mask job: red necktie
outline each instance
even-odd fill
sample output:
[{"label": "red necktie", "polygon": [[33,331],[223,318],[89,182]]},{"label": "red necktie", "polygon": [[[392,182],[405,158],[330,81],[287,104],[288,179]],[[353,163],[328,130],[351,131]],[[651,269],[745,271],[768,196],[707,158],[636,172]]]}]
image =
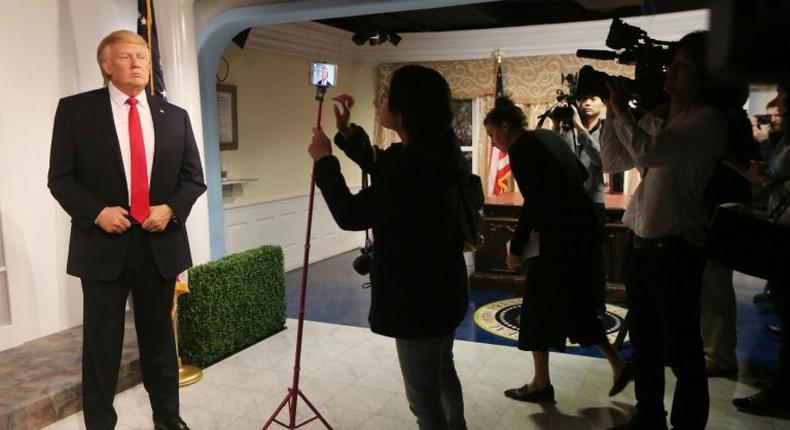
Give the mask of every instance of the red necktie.
[{"label": "red necktie", "polygon": [[130,212],[132,217],[140,223],[147,219],[149,214],[149,201],[148,178],[146,156],[142,130],[139,113],[136,107],[138,100],[134,98],[129,98],[126,102],[130,105],[129,118],[129,126],[131,169],[131,197]]}]

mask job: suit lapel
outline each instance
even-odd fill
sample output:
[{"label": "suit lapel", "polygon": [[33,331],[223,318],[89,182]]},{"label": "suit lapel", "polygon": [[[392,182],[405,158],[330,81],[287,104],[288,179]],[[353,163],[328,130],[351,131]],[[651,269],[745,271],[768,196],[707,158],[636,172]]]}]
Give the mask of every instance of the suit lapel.
[{"label": "suit lapel", "polygon": [[105,137],[101,142],[106,142],[112,147],[111,149],[115,156],[118,171],[121,177],[122,182],[125,184],[124,191],[126,195],[126,199],[128,202],[128,185],[126,182],[125,170],[121,153],[119,139],[116,130],[112,110],[111,102],[108,89],[106,86],[100,93],[94,106],[99,122],[103,126]]}]

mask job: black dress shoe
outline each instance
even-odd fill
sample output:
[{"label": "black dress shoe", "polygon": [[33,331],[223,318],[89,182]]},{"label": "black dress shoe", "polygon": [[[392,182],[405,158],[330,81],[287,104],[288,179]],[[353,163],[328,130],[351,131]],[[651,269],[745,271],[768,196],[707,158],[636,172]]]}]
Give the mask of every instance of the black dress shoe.
[{"label": "black dress shoe", "polygon": [[509,398],[525,402],[540,403],[555,403],[553,386],[549,385],[541,389],[530,392],[527,384],[522,387],[507,390],[503,393]]},{"label": "black dress shoe", "polygon": [[732,403],[739,411],[757,415],[784,417],[790,416],[790,393],[785,393],[773,388],[768,388],[749,397],[733,399]]},{"label": "black dress shoe", "polygon": [[620,374],[614,382],[612,387],[608,393],[610,397],[614,396],[618,394],[633,380],[634,376],[634,367],[632,362],[628,361],[625,365],[623,369]]},{"label": "black dress shoe", "polygon": [[190,430],[186,423],[179,417],[165,421],[156,421],[154,429],[157,430]]}]

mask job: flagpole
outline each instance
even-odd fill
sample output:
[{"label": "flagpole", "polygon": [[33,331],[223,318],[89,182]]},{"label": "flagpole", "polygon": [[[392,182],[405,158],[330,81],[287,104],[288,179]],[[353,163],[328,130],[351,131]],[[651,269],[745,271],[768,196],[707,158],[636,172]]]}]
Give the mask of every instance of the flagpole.
[{"label": "flagpole", "polygon": [[146,18],[147,40],[149,55],[149,59],[151,60],[151,64],[149,74],[149,79],[150,95],[155,95],[154,81],[155,79],[153,71],[154,66],[153,63],[152,35],[153,21],[153,16],[151,0],[146,0],[146,10],[147,14]]}]

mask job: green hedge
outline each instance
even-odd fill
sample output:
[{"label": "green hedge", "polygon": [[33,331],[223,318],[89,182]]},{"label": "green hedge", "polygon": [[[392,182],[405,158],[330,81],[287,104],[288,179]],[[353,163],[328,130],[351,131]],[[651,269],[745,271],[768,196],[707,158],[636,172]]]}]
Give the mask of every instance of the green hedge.
[{"label": "green hedge", "polygon": [[179,351],[184,362],[205,368],[281,330],[284,326],[286,314],[284,260],[282,248],[274,246],[264,246],[259,248],[227,256],[213,262],[194,267],[189,270],[189,283],[190,293],[179,297],[178,309]]}]

